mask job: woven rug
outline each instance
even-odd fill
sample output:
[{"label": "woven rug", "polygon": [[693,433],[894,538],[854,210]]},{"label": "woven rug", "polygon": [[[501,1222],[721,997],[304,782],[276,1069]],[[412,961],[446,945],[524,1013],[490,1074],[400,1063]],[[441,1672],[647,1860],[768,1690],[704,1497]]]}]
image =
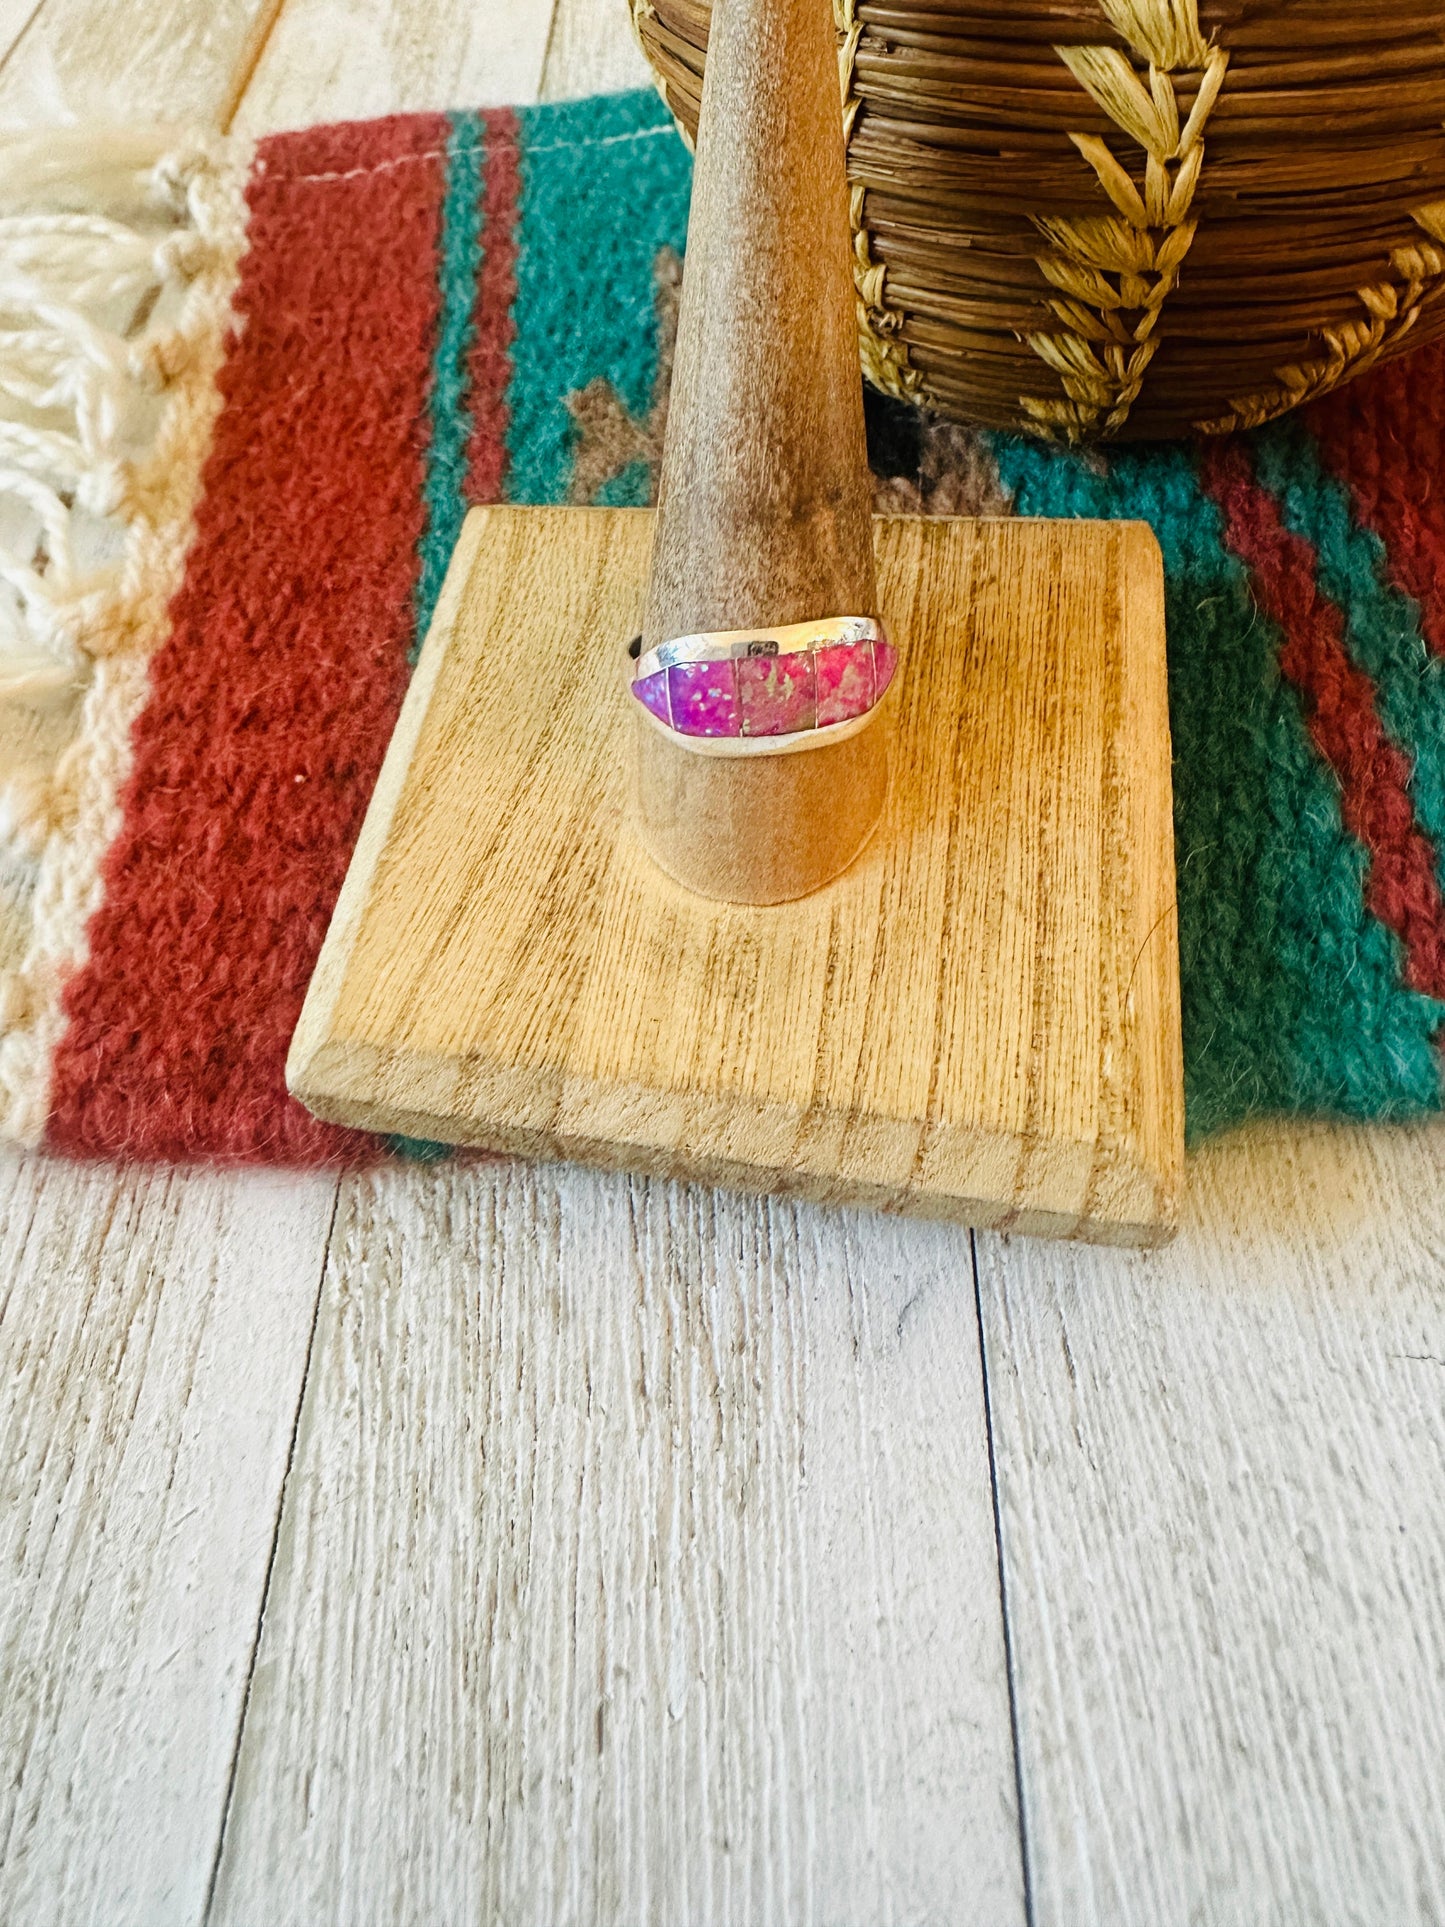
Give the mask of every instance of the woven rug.
[{"label": "woven rug", "polygon": [[[380,1140],[320,1124],[288,1099],[281,1074],[288,1040],[462,515],[473,501],[646,503],[657,472],[691,175],[685,150],[651,94],[557,106],[316,128],[247,144],[89,131],[10,148],[0,160],[0,429],[0,1134],[73,1155],[312,1164],[387,1156]],[[870,439],[881,505],[928,511],[1143,517],[1157,530],[1167,566],[1187,1107],[1194,1137],[1264,1111],[1398,1119],[1441,1109],[1445,1003],[1445,468],[1445,351],[1429,348],[1242,440],[1085,453],[957,429],[870,397]]]}]

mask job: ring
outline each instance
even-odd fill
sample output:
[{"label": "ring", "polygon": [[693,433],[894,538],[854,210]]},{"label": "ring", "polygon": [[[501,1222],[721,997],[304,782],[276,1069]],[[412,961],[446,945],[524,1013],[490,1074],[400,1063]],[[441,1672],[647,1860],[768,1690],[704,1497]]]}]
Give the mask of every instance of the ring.
[{"label": "ring", "polygon": [[855,733],[870,721],[894,677],[898,658],[880,622],[873,617],[847,616],[762,628],[694,634],[666,641],[643,654],[638,638],[630,646],[629,688],[650,720],[689,748],[720,755],[770,754],[825,745]]}]

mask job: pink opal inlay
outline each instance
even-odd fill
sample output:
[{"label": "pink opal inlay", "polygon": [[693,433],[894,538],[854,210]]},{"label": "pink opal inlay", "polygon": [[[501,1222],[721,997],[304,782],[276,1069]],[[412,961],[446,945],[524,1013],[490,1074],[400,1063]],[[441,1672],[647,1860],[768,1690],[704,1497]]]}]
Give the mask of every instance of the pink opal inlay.
[{"label": "pink opal inlay", "polygon": [[872,706],[874,695],[873,645],[866,642],[859,644],[828,644],[815,651],[817,702],[817,726],[821,728],[862,715]]},{"label": "pink opal inlay", "polygon": [[739,703],[742,735],[751,737],[783,735],[814,728],[816,719],[815,679],[812,653],[805,651],[745,659],[737,662]]},{"label": "pink opal inlay", "polygon": [[891,644],[882,640],[876,640],[872,646],[875,684],[874,701],[880,701],[891,682],[897,666],[896,652]]},{"label": "pink opal inlay", "polygon": [[671,723],[667,691],[667,673],[664,669],[632,683],[632,692],[650,712],[665,724]]},{"label": "pink opal inlay", "polygon": [[740,734],[736,662],[726,661],[676,664],[667,670],[673,727],[682,734],[709,737],[736,736]]},{"label": "pink opal inlay", "polygon": [[697,737],[769,737],[799,734],[848,722],[864,716],[884,695],[897,669],[896,651],[884,640],[830,643],[774,654],[677,663],[631,682],[633,694],[653,716],[683,735]]}]

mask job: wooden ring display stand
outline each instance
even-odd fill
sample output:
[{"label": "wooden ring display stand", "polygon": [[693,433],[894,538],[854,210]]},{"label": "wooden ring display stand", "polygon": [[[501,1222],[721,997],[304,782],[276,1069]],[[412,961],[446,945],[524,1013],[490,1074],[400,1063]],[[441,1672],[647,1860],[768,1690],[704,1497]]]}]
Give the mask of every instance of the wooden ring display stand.
[{"label": "wooden ring display stand", "polygon": [[[743,0],[719,10],[717,66],[704,103],[651,578],[642,633],[644,651],[673,636],[877,611],[870,495],[849,249],[851,245],[831,22],[826,0]],[[701,756],[639,722],[639,823],[648,850],[675,878],[709,896],[759,904],[799,898],[844,870],[878,823],[886,784],[886,735],[881,718],[859,735],[831,747],[738,761]],[[768,129],[786,129],[786,140],[759,138]]]},{"label": "wooden ring display stand", "polygon": [[[660,510],[478,509],[469,514],[292,1042],[289,1088],[320,1116],[374,1130],[1113,1242],[1154,1243],[1172,1228],[1182,1160],[1182,1094],[1161,564],[1142,525],[870,517],[831,15],[827,0],[718,0],[707,72]],[[832,746],[735,759],[700,755],[643,721],[625,685],[625,640],[881,611],[900,654],[895,686],[870,727]]]}]

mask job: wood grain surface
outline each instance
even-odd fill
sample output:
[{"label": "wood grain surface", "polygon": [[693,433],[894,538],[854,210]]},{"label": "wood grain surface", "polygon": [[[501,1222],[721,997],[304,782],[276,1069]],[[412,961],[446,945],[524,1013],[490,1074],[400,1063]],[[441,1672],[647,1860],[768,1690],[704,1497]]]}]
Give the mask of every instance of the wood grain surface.
[{"label": "wood grain surface", "polygon": [[548,40],[550,0],[327,0],[285,0],[239,103],[234,125],[245,131],[261,132],[334,118],[360,118],[391,113],[526,102],[537,98]]},{"label": "wood grain surface", "polygon": [[40,0],[0,68],[0,124],[15,125],[92,119],[228,126],[283,0],[113,0]]},{"label": "wood grain surface", "polygon": [[541,91],[544,100],[580,98],[594,94],[654,86],[653,76],[632,30],[628,0],[555,0]]},{"label": "wood grain surface", "polygon": [[0,1762],[0,1916],[8,1927],[163,1927],[201,1919],[227,1795],[301,1390],[332,1205],[329,1186],[287,1178],[104,1172],[31,1160],[0,1163],[0,1214],[7,1230],[0,1304]]},{"label": "wood grain surface", "polygon": [[1438,1129],[1388,1134],[1321,1127],[1244,1131],[1196,1158],[1184,1229],[1169,1252],[1131,1259],[979,1236],[978,1247],[1036,1922],[1054,1927],[1369,1927],[1445,1920],[1445,1541],[1445,1138]]},{"label": "wood grain surface", "polygon": [[[487,508],[469,517],[290,1049],[289,1088],[328,1120],[426,1138],[1050,1233],[1139,1244],[1168,1234],[1181,1178],[1183,1118],[1160,554],[1151,532],[1135,524],[880,518],[875,527],[883,607],[902,665],[891,789],[877,836],[845,877],[799,902],[763,908],[713,904],[671,883],[640,846],[628,812],[622,641],[633,632],[654,528],[645,510]],[[548,665],[553,682],[507,677],[516,660]]]},{"label": "wood grain surface", "polygon": [[345,1181],[213,1914],[214,1927],[313,1927],[316,1922],[503,1922],[520,1927],[756,1922],[1011,1927],[1023,1921],[1001,1627],[967,1233],[580,1173],[497,1165],[441,1171],[424,1187],[398,1174]]},{"label": "wood grain surface", "polygon": [[10,56],[17,42],[34,17],[38,14],[41,0],[0,0],[0,70],[3,70],[3,64]]}]

